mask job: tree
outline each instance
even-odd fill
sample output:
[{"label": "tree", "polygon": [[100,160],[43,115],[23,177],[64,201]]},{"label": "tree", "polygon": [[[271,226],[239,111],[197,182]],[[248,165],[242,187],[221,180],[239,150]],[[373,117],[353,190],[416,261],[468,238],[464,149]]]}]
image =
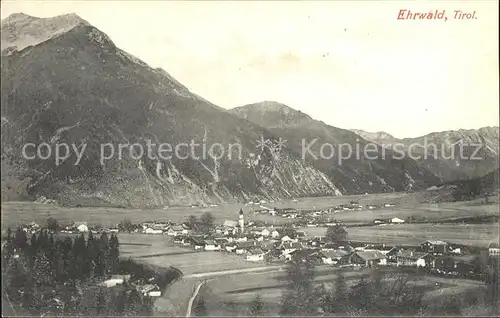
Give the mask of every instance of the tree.
[{"label": "tree", "polygon": [[347,240],[348,235],[346,230],[343,225],[337,224],[335,226],[331,226],[327,228],[326,235],[327,240],[333,242],[346,242]]},{"label": "tree", "polygon": [[316,314],[319,306],[316,297],[315,299],[314,280],[315,276],[312,263],[299,261],[300,262],[293,262],[287,269],[287,277],[288,285],[283,294],[281,312],[282,315],[294,315],[310,316]]},{"label": "tree", "polygon": [[130,219],[125,219],[121,221],[120,222],[118,225],[119,230],[121,231],[125,231],[130,232],[134,231],[135,228]]},{"label": "tree", "polygon": [[119,243],[118,239],[116,235],[112,234],[108,245],[109,246],[108,251],[108,268],[107,266],[108,271],[112,273],[116,273],[118,268],[119,260]]},{"label": "tree", "polygon": [[125,314],[128,315],[135,316],[139,314],[141,310],[142,306],[142,301],[141,296],[137,290],[133,289],[130,293],[125,309]]},{"label": "tree", "polygon": [[90,277],[94,272],[94,268],[95,260],[97,253],[97,244],[94,239],[93,234],[90,230],[88,237],[86,246],[84,259],[83,270],[85,277]]},{"label": "tree", "polygon": [[106,291],[101,288],[95,295],[96,295],[96,301],[95,299],[96,307],[96,312],[98,316],[103,315],[105,315],[107,312]]},{"label": "tree", "polygon": [[35,286],[39,287],[42,286],[53,286],[55,282],[55,274],[51,265],[51,263],[46,251],[40,249],[35,257],[32,273],[34,280]]},{"label": "tree", "polygon": [[47,220],[47,229],[55,231],[56,230],[58,230],[59,226],[57,220],[55,218],[49,217]]},{"label": "tree", "polygon": [[201,217],[199,223],[200,230],[203,234],[207,235],[211,235],[214,231],[215,227],[215,219],[213,215],[209,212],[205,212]]},{"label": "tree", "polygon": [[71,278],[78,280],[84,280],[84,266],[86,250],[86,245],[84,236],[82,234],[74,240],[72,251],[72,263],[70,268],[72,269]]},{"label": "tree", "polygon": [[291,238],[295,238],[296,236],[296,231],[294,228],[292,223],[285,223],[282,227],[282,233],[280,233],[284,236],[288,236]]},{"label": "tree", "polygon": [[25,232],[19,227],[17,230],[13,240],[13,246],[17,251],[22,250],[23,250],[28,246],[26,232]]},{"label": "tree", "polygon": [[250,312],[251,316],[262,316],[263,314],[263,302],[262,298],[260,294],[257,294],[253,301],[252,302],[250,308]]},{"label": "tree", "polygon": [[198,221],[196,217],[197,216],[191,215],[188,217],[187,224],[190,228],[192,230],[196,231],[198,227]]},{"label": "tree", "polygon": [[340,314],[345,313],[347,308],[348,290],[343,271],[341,269],[337,271],[335,280],[334,289],[332,292],[328,292],[323,298],[323,305],[322,307],[325,312],[332,314]]},{"label": "tree", "polygon": [[197,317],[207,316],[207,311],[203,297],[200,297],[194,309],[194,312]]}]

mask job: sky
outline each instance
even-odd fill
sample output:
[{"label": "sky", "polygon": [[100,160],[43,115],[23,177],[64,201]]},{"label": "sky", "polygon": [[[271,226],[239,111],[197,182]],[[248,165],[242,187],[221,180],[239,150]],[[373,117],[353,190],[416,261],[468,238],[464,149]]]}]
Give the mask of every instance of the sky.
[{"label": "sky", "polygon": [[[1,19],[17,12],[39,17],[48,17],[74,12],[108,35],[117,46],[138,57],[153,67],[163,68],[193,92],[224,108],[231,108],[265,100],[278,101],[336,127],[388,132],[396,137],[414,137],[437,131],[499,126],[498,3],[492,0],[460,1],[279,1],[275,2],[239,1],[150,1],[1,1]],[[449,20],[397,20],[398,12],[406,8],[414,12],[444,11]],[[454,11],[475,12],[475,20],[454,20]]]}]

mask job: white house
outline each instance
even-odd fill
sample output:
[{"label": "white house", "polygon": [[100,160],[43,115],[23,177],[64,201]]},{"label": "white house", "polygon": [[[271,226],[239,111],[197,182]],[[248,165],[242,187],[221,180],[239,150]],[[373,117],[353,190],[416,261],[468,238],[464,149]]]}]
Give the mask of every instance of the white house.
[{"label": "white house", "polygon": [[263,229],[260,234],[265,237],[268,237],[270,235],[270,231],[267,229]]},{"label": "white house", "polygon": [[146,234],[162,234],[163,232],[163,231],[159,229],[154,229],[149,227],[144,230],[145,235]]},{"label": "white house", "polygon": [[124,280],[122,279],[109,279],[101,283],[101,286],[106,286],[104,287],[110,288],[120,284],[123,284],[124,282]]},{"label": "white house", "polygon": [[187,229],[179,225],[175,225],[168,228],[168,229],[166,233],[170,236],[175,236],[183,234],[187,234]]},{"label": "white house", "polygon": [[254,248],[256,249],[252,249],[247,252],[246,259],[248,261],[263,261],[266,253],[259,248]]},{"label": "white house", "polygon": [[143,296],[157,297],[161,296],[161,292],[158,286],[156,285],[149,284],[147,285],[146,285],[138,287],[138,291],[143,294]]},{"label": "white house", "polygon": [[302,248],[302,246],[300,243],[296,242],[285,242],[281,244],[282,245],[278,248],[282,250],[282,255],[286,256],[286,255],[291,253]]},{"label": "white house", "polygon": [[500,247],[499,243],[493,242],[491,243],[490,243],[488,248],[489,254],[489,256],[500,256]]},{"label": "white house", "polygon": [[412,250],[401,250],[396,254],[397,266],[409,266],[424,267],[430,262],[430,258],[428,253],[419,252],[415,252]]},{"label": "white house", "polygon": [[77,230],[80,232],[88,232],[89,230],[88,226],[85,224],[81,224],[77,226]]},{"label": "white house", "polygon": [[270,234],[271,237],[274,238],[279,238],[280,235],[278,231],[277,230],[273,230]]},{"label": "white house", "polygon": [[210,240],[206,240],[204,241],[205,245],[205,251],[219,251],[221,249],[220,245],[215,242],[216,241]]},{"label": "white house", "polygon": [[323,259],[323,263],[326,264],[337,264],[342,257],[348,254],[348,252],[343,250],[329,250],[325,251],[322,251],[323,256],[324,255]]},{"label": "white house", "polygon": [[406,222],[404,220],[396,217],[395,217],[390,220],[392,224],[393,223],[398,223],[398,224]]},{"label": "white house", "polygon": [[254,249],[256,246],[256,242],[254,241],[248,241],[244,242],[241,242],[237,243],[237,246],[235,250],[236,254],[240,255],[245,254],[246,254],[248,250]]}]

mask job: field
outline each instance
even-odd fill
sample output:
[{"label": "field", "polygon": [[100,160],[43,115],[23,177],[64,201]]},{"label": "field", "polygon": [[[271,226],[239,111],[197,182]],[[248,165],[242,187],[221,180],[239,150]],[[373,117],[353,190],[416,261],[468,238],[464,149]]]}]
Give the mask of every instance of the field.
[{"label": "field", "polygon": [[[241,207],[249,219],[267,221],[277,224],[290,221],[291,220],[264,214],[253,214],[254,209],[259,209],[259,206],[247,206],[243,204],[226,204],[213,207],[202,208],[198,207],[170,207],[166,209],[134,209],[99,207],[66,207],[30,202],[3,202],[1,206],[2,214],[2,228],[33,221],[43,225],[49,216],[55,218],[62,224],[66,224],[74,222],[85,222],[107,226],[114,226],[122,220],[127,218],[136,223],[151,220],[181,222],[186,220],[189,215],[199,216],[206,212],[211,212],[220,223],[226,220],[235,220]],[[263,205],[269,207],[306,209],[330,207],[348,203],[353,199],[364,205],[373,204],[395,203],[396,207],[371,210],[353,211],[342,211],[334,214],[335,218],[347,223],[371,222],[376,218],[422,216],[429,220],[438,220],[469,216],[498,215],[498,204],[492,204],[488,205],[480,204],[480,200],[473,201],[436,204],[426,203],[433,191],[423,191],[411,194],[401,193],[378,194],[330,197],[302,198],[295,202],[289,199]],[[489,200],[497,202],[498,196]]]},{"label": "field", "polygon": [[401,206],[383,208],[371,210],[351,211],[343,211],[332,214],[334,218],[345,223],[369,223],[376,219],[388,219],[394,217],[398,217],[404,219],[412,217],[421,219],[425,217],[425,221],[441,221],[459,218],[498,215],[498,205],[475,205],[464,202],[458,202],[454,203],[443,203],[438,206],[423,204],[411,207],[399,207]]},{"label": "field", "polygon": [[[419,244],[426,240],[441,240],[452,243],[483,247],[487,247],[490,242],[494,241],[498,242],[499,232],[498,222],[490,224],[391,224],[381,226],[355,227],[347,228],[349,239],[354,241],[406,245],[410,245]],[[327,228],[321,227],[303,228],[302,230],[309,236],[324,236]]]},{"label": "field", "polygon": [[[249,305],[252,300],[259,294],[265,302],[265,311],[267,315],[277,315],[280,305],[283,289],[285,272],[279,272],[241,274],[221,277],[213,280],[207,281],[200,295],[207,304],[208,313],[213,316],[228,316],[238,314],[243,315],[248,314]],[[436,277],[424,277],[413,282],[426,293],[426,297],[431,298],[441,295],[453,294],[483,287],[481,282],[458,279],[453,280]],[[323,266],[317,269],[316,281],[324,283],[326,288],[333,288],[337,272],[341,269]],[[348,284],[354,284],[359,278],[369,276],[369,270],[359,271],[346,270],[344,274]]]},{"label": "field", "polygon": [[[285,273],[274,268],[264,269],[267,271],[247,272],[267,265],[260,263],[247,262],[241,257],[218,252],[195,252],[190,248],[181,247],[173,244],[170,237],[163,235],[130,234],[119,233],[121,258],[131,257],[139,262],[161,267],[176,267],[184,273],[184,278],[174,283],[155,303],[158,315],[180,316],[185,314],[188,302],[196,287],[203,280],[207,282],[199,291],[206,301],[210,315],[233,315],[247,313],[248,303],[259,293],[265,300],[267,314],[276,315],[280,303],[283,285],[281,279]],[[226,220],[235,220],[241,207],[249,220],[268,220],[276,224],[291,221],[283,218],[250,213],[259,206],[247,206],[243,204],[229,204],[206,208],[174,207],[153,210],[92,207],[71,208],[28,202],[2,202],[2,229],[13,225],[34,221],[43,225],[49,216],[55,218],[62,224],[84,221],[93,224],[112,226],[127,218],[136,223],[149,220],[167,220],[178,222],[186,220],[189,215],[199,216],[205,212],[212,212],[219,224]],[[353,199],[364,205],[381,205],[392,202],[396,207],[357,211],[343,211],[334,213],[333,217],[348,224],[372,222],[376,218],[405,217],[419,217],[431,222],[448,220],[456,218],[492,215],[498,215],[498,204],[483,204],[481,200],[436,204],[426,203],[437,195],[433,191],[422,191],[414,194],[397,193],[335,197],[302,198],[297,201],[287,200],[263,205],[269,207],[307,209],[321,209],[348,203]],[[484,246],[499,237],[498,224],[433,224],[429,223],[358,227],[349,227],[348,232],[350,240],[394,244],[418,244],[427,239],[436,239],[457,243]],[[477,286],[472,283],[432,277],[427,277],[421,284],[428,289],[428,297],[457,292]],[[335,268],[324,267],[318,271],[318,280],[330,285],[335,279]],[[315,227],[302,229],[310,236],[325,235],[325,228]],[[214,277],[209,274],[218,271],[241,271]],[[364,274],[360,271],[352,271],[345,276],[354,279]],[[438,279],[441,287],[436,289]]]},{"label": "field", "polygon": [[263,266],[262,264],[247,262],[241,257],[220,252],[215,252],[195,251],[192,249],[173,245],[170,237],[163,235],[131,234],[119,233],[120,251],[121,257],[131,257],[137,261],[160,267],[167,267],[172,266],[182,271],[186,275],[248,268],[259,267]]}]

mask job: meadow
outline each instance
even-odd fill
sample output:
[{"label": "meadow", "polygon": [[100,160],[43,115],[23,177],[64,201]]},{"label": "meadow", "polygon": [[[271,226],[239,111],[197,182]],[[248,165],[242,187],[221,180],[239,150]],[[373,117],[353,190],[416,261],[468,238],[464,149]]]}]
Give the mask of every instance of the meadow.
[{"label": "meadow", "polygon": [[[206,302],[208,313],[213,316],[229,316],[237,314],[243,315],[247,314],[251,301],[259,294],[264,301],[265,314],[270,315],[277,315],[280,307],[281,298],[284,288],[284,279],[286,275],[284,271],[276,271],[265,273],[249,273],[234,275],[230,275],[207,281],[200,295]],[[428,276],[421,278],[415,278],[412,282],[426,293],[427,298],[460,293],[468,290],[482,288],[483,284],[480,282],[458,279],[451,280],[438,277],[433,277]],[[344,276],[348,285],[354,284],[362,277],[368,277],[370,274],[370,270],[358,270],[333,268],[328,266],[321,266],[316,268],[316,277],[315,281],[323,283],[327,289],[333,288],[338,271],[344,271]]]},{"label": "meadow", "polygon": [[[62,224],[70,224],[74,222],[86,222],[91,225],[96,224],[108,227],[114,226],[126,218],[135,223],[151,220],[179,222],[185,221],[189,215],[199,216],[206,212],[210,212],[216,219],[218,223],[222,223],[226,220],[236,220],[241,208],[249,219],[266,221],[278,225],[292,220],[266,214],[254,214],[253,211],[261,208],[257,205],[233,204],[224,204],[212,207],[170,207],[166,209],[143,209],[99,207],[68,207],[30,202],[1,202],[2,229],[33,221],[44,225],[48,217],[56,218]],[[332,215],[337,219],[347,223],[355,223],[370,222],[377,218],[422,216],[431,221],[470,216],[498,215],[498,204],[481,205],[480,200],[463,202],[442,203],[440,204],[428,203],[429,197],[433,197],[433,191],[422,191],[410,194],[402,193],[394,193],[328,197],[301,198],[296,201],[292,200],[283,200],[262,205],[268,207],[306,209],[322,209],[349,203],[352,199],[363,205],[382,205],[386,203],[394,203],[395,207],[356,211],[341,211]],[[493,202],[499,198],[492,198]]]},{"label": "meadow", "polygon": [[[419,244],[426,240],[440,240],[452,243],[482,247],[487,247],[490,242],[498,242],[499,232],[498,222],[489,224],[392,224],[372,226],[356,227],[351,227],[347,228],[348,236],[349,240],[362,242],[383,243],[391,245],[412,245]],[[327,228],[321,227],[303,228],[302,230],[309,236],[324,236]]]},{"label": "meadow", "polygon": [[120,255],[124,258],[131,258],[139,262],[160,267],[174,267],[182,271],[184,275],[207,273],[217,271],[233,270],[246,268],[263,267],[262,263],[249,262],[245,260],[240,256],[221,252],[201,251],[194,251],[192,248],[173,245],[171,238],[165,235],[153,235],[134,233],[129,234],[125,233],[118,234],[120,245]]}]

